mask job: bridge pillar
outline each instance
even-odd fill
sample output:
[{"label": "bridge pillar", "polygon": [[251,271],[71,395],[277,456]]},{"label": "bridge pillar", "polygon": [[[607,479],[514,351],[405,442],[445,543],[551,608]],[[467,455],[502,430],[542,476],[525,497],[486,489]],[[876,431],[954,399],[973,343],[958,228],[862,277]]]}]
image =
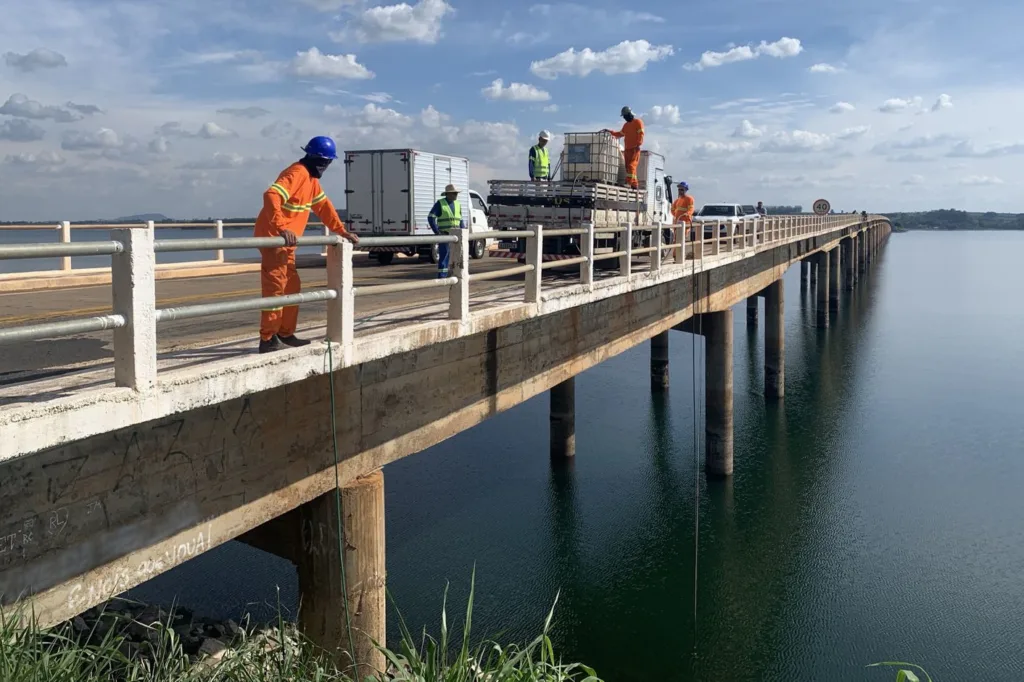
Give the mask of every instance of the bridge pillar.
[{"label": "bridge pillar", "polygon": [[771,399],[783,398],[785,379],[784,287],[781,278],[769,285],[765,290],[765,307],[764,390],[766,398]]},{"label": "bridge pillar", "polygon": [[572,377],[550,388],[549,427],[550,455],[552,459],[560,459],[574,457],[575,453],[575,378]]},{"label": "bridge pillar", "polygon": [[865,231],[858,234],[858,274],[864,273],[866,269],[866,259],[867,241],[868,235],[866,231]]},{"label": "bridge pillar", "polygon": [[816,254],[816,269],[818,274],[818,278],[816,296],[816,319],[817,327],[826,329],[829,325],[829,257],[828,253],[822,250]]},{"label": "bridge pillar", "polygon": [[817,257],[813,255],[808,262],[809,274],[809,283],[812,290],[816,288],[818,281],[818,276],[819,274],[817,265],[818,265]]},{"label": "bridge pillar", "polygon": [[845,275],[844,280],[844,288],[848,291],[853,290],[855,284],[856,268],[856,260],[855,256],[856,240],[856,236],[852,236],[842,241],[844,251],[843,256],[843,262]]},{"label": "bridge pillar", "polygon": [[706,436],[705,471],[708,476],[730,476],[733,470],[733,315],[730,310],[705,314],[702,321],[706,352],[705,371]]},{"label": "bridge pillar", "polygon": [[667,389],[669,385],[669,332],[665,331],[651,338],[651,356],[650,360],[651,370],[651,387],[653,391],[661,391]]},{"label": "bridge pillar", "polygon": [[810,265],[806,260],[801,260],[800,265],[800,288],[802,292],[807,290]]},{"label": "bridge pillar", "polygon": [[746,318],[748,327],[756,328],[758,325],[758,295],[747,297],[746,306]]},{"label": "bridge pillar", "polygon": [[829,309],[831,314],[837,314],[839,309],[841,285],[841,250],[838,246],[829,251]]},{"label": "bridge pillar", "polygon": [[[296,558],[300,596],[299,625],[304,634],[316,645],[330,653],[340,667],[347,669],[354,661],[358,668],[352,677],[358,680],[385,668],[385,660],[370,641],[386,642],[386,592],[384,487],[383,472],[378,470],[351,482],[341,489],[343,556],[347,596],[342,585],[342,569],[338,543],[338,509],[334,490],[299,507],[301,550]],[[355,651],[351,653],[346,614],[346,599]]]}]

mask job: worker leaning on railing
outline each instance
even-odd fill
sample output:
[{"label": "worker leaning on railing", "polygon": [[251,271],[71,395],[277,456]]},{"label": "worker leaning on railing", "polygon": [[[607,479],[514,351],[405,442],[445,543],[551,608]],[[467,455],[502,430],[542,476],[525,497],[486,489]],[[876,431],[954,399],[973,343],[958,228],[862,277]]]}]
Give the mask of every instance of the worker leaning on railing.
[{"label": "worker leaning on railing", "polygon": [[[254,237],[284,237],[285,247],[261,248],[261,281],[263,298],[300,293],[301,285],[295,262],[296,240],[303,235],[311,209],[317,215],[326,227],[354,244],[358,243],[358,236],[347,231],[330,200],[322,190],[319,179],[337,156],[335,143],[330,137],[320,136],[311,139],[303,149],[306,153],[302,159],[286,168],[264,194],[264,205],[257,218],[254,230]],[[300,339],[295,336],[299,306],[263,309],[261,316],[259,353],[281,350],[286,346],[297,347],[309,344],[309,340]]]}]

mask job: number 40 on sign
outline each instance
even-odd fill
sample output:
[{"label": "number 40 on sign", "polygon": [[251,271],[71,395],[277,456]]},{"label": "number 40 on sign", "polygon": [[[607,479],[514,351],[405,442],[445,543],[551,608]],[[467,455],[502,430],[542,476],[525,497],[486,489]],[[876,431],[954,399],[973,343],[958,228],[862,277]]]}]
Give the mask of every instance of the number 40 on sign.
[{"label": "number 40 on sign", "polygon": [[812,207],[813,211],[817,215],[825,215],[829,213],[831,209],[830,203],[824,199],[819,199],[814,202]]}]

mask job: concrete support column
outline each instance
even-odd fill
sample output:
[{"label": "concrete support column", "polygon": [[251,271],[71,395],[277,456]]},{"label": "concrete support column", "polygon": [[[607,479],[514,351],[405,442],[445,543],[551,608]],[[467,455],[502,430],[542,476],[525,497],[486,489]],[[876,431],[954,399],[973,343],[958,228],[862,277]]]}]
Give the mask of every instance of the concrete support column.
[{"label": "concrete support column", "polygon": [[818,277],[816,299],[816,317],[817,327],[826,329],[829,325],[829,257],[827,252],[821,251],[816,254],[816,269],[818,273]]},{"label": "concrete support column", "polygon": [[650,346],[651,354],[650,362],[651,374],[651,385],[652,391],[662,391],[667,389],[669,385],[669,332],[666,331],[652,337]]},{"label": "concrete support column", "polygon": [[549,390],[550,397],[549,420],[550,455],[552,459],[561,459],[575,456],[575,378],[571,377]]},{"label": "concrete support column", "polygon": [[733,315],[731,309],[702,315],[706,350],[705,371],[706,436],[705,471],[708,476],[730,476],[733,470]]},{"label": "concrete support column", "polygon": [[[385,660],[374,647],[371,638],[379,642],[386,641],[386,601],[385,526],[383,473],[379,469],[348,484],[341,489],[343,556],[347,595],[343,587],[336,493],[331,491],[299,507],[301,550],[296,558],[300,595],[299,627],[312,642],[331,654],[339,666],[348,671],[355,680],[385,669]],[[355,651],[351,652],[346,617],[346,598],[350,618]],[[359,670],[351,670],[353,659]]]},{"label": "concrete support column", "polygon": [[842,270],[840,261],[841,251],[838,246],[829,251],[829,309],[831,314],[838,313],[840,301],[841,281]]},{"label": "concrete support column", "polygon": [[853,290],[855,284],[856,268],[855,249],[856,237],[850,237],[842,242],[844,250],[843,256],[844,274],[845,272],[844,283],[844,288],[848,291]]},{"label": "concrete support column", "polygon": [[808,262],[810,286],[812,289],[816,288],[818,281],[818,262],[816,256],[812,256]]},{"label": "concrete support column", "polygon": [[806,260],[802,260],[800,264],[800,287],[801,291],[806,291],[808,284],[810,265]]},{"label": "concrete support column", "polygon": [[756,328],[758,325],[758,295],[747,297],[746,314],[747,326]]},{"label": "concrete support column", "polygon": [[778,399],[783,397],[785,380],[785,343],[784,320],[784,289],[782,279],[774,282],[765,289],[765,303],[764,392],[767,399]]},{"label": "concrete support column", "polygon": [[857,240],[858,250],[858,274],[864,273],[866,266],[866,254],[867,232],[861,232],[858,236]]}]

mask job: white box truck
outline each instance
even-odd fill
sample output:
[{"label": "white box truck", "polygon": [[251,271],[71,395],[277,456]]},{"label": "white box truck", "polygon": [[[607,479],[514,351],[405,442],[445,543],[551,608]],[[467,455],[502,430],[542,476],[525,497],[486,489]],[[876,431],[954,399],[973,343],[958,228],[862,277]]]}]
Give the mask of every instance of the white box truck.
[{"label": "white box truck", "polygon": [[[346,150],[344,157],[346,183],[347,227],[361,237],[433,236],[427,220],[430,209],[441,196],[446,185],[453,184],[459,191],[464,221],[471,232],[488,231],[488,208],[481,195],[469,189],[469,163],[465,158],[410,149]],[[396,253],[407,255],[419,254],[421,258],[433,262],[437,261],[437,245],[431,246],[375,246],[368,249],[370,255],[383,265],[391,263]],[[485,240],[474,240],[470,247],[471,257],[482,258],[488,249]]]}]

